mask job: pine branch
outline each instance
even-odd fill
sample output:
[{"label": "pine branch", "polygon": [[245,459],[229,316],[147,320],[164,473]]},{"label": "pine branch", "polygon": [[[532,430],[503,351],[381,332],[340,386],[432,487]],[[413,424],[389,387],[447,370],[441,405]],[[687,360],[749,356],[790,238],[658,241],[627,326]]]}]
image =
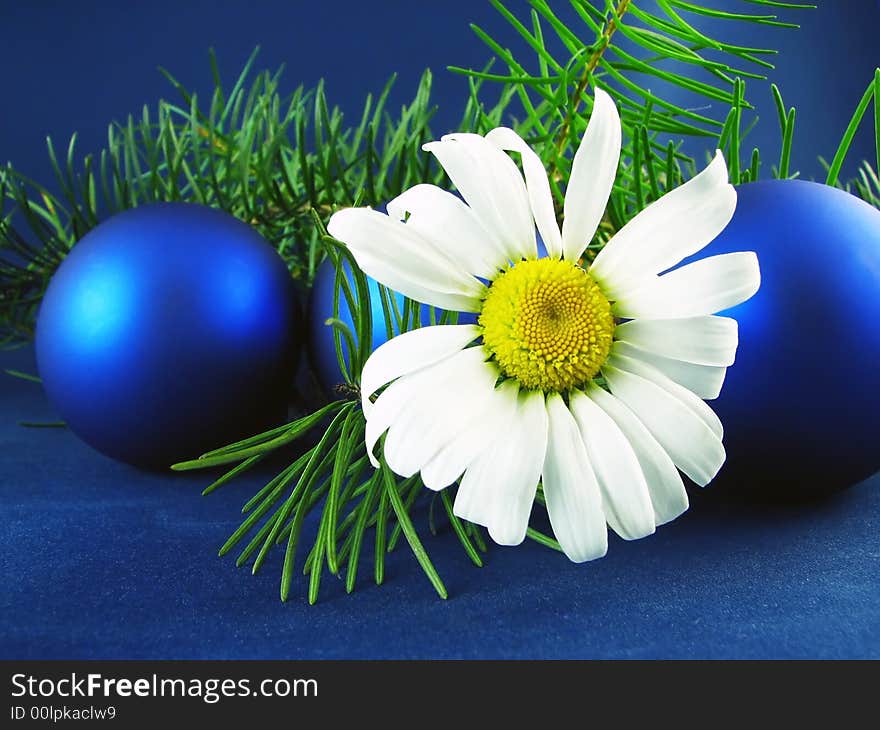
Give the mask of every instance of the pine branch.
[{"label": "pine branch", "polygon": [[[880,93],[880,67],[875,72],[873,81],[866,89],[845,131],[828,171],[825,183],[829,185],[838,185],[839,175],[849,149],[868,109],[873,101],[875,106],[875,117],[880,118],[880,112],[876,112],[877,106],[880,102],[880,98],[876,97],[874,93]],[[878,165],[880,165],[880,130],[877,134],[878,158]]]},{"label": "pine branch", "polygon": [[[308,91],[300,87],[285,95],[280,89],[281,72],[262,72],[252,77],[253,55],[228,91],[215,72],[216,85],[206,104],[163,70],[179,99],[144,108],[140,116],[109,125],[107,148],[79,159],[74,134],[62,156],[50,139],[46,146],[55,171],[59,194],[21,174],[10,164],[0,170],[0,339],[13,344],[31,339],[35,312],[50,277],[71,248],[100,221],[121,210],[156,201],[187,201],[218,207],[251,224],[280,251],[295,278],[309,283],[323,255],[311,217],[313,209],[326,219],[337,206],[354,204],[379,205],[415,183],[442,180],[439,168],[421,155],[420,145],[432,137],[428,124],[435,110],[430,101],[431,73],[424,73],[411,103],[392,116],[386,104],[394,79],[376,96],[368,95],[357,123],[348,125],[340,109],[330,104],[322,84]],[[466,104],[465,116],[473,115],[473,103]]]},{"label": "pine branch", "polygon": [[[695,162],[680,152],[680,139],[701,136],[737,158],[731,160],[732,178],[737,183],[760,173],[760,154],[753,150],[746,161],[738,159],[750,127],[742,125],[743,112],[751,110],[746,81],[765,78],[761,70],[773,67],[765,58],[775,53],[773,49],[740,46],[710,35],[699,27],[700,18],[725,21],[724,25],[748,23],[784,28],[797,27],[774,14],[728,13],[683,0],[657,0],[649,5],[638,0],[570,0],[577,25],[567,20],[545,0],[530,0],[531,28],[499,0],[491,0],[534,57],[534,67],[480,28],[473,28],[510,75],[487,73],[452,67],[454,71],[512,91],[521,104],[524,116],[515,127],[534,144],[550,169],[551,183],[557,207],[564,198],[560,183],[567,178],[574,149],[588,122],[581,109],[592,102],[587,85],[601,87],[613,96],[620,111],[625,140],[620,175],[605,223],[594,243],[600,246],[611,232],[667,189],[668,180],[685,178],[695,173]],[[653,79],[678,87],[694,97],[694,103],[685,106],[672,101],[662,85],[656,89],[648,83]],[[757,2],[776,11],[795,11],[808,7],[794,4]],[[550,28],[562,51],[547,44],[543,27]],[[695,70],[704,71],[710,81],[697,80]],[[726,110],[722,117],[713,110]]]}]

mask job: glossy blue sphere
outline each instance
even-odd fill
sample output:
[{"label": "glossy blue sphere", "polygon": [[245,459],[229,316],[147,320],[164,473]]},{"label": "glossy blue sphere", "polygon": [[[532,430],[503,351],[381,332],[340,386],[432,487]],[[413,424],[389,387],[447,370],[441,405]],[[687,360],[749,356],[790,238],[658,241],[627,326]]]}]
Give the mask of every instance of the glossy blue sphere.
[{"label": "glossy blue sphere", "polygon": [[285,264],[273,247],[248,225],[221,211],[194,204],[167,203],[144,206],[120,213],[93,229],[78,242],[51,280],[39,312],[36,334],[37,365],[50,401],[72,430],[91,446],[113,458],[141,466],[166,466],[278,424],[286,415],[286,395],[293,376],[299,326],[294,285]]},{"label": "glossy blue sphere", "polygon": [[[318,268],[310,294],[308,309],[308,338],[312,367],[321,385],[329,392],[344,382],[336,352],[332,327],[325,323],[334,316],[334,294],[336,283],[336,270],[331,260],[327,257]],[[378,282],[367,276],[372,322],[371,350],[375,349],[398,333],[392,317],[392,332],[387,329]],[[339,319],[345,323],[354,335],[354,326],[350,309],[344,296],[340,291],[339,300]],[[423,304],[420,308],[420,322],[423,326],[431,324],[430,307]],[[458,317],[458,323],[472,323],[477,320],[474,314],[460,313]],[[399,311],[403,313],[404,297],[395,292],[390,292]],[[354,278],[348,265],[344,262],[343,269],[353,292],[355,291]],[[350,355],[343,339],[342,345],[346,363],[350,368]],[[435,310],[435,322],[442,314],[442,310]]]},{"label": "glossy blue sphere", "polygon": [[760,182],[738,186],[738,204],[731,224],[698,257],[747,249],[757,251],[761,270],[761,288],[752,299],[724,313],[739,320],[740,341],[735,364],[729,369],[720,399],[711,403],[723,421],[728,459],[717,480],[723,487],[771,499],[811,497],[852,486],[880,469],[880,212],[854,196],[820,184],[795,180]]}]

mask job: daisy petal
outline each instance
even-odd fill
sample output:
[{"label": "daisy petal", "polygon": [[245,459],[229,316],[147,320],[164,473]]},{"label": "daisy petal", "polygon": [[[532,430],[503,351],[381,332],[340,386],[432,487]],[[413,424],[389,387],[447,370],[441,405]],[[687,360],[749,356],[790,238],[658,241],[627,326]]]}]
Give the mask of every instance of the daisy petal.
[{"label": "daisy petal", "polygon": [[727,317],[713,316],[701,316],[687,318],[663,320],[657,319],[636,319],[618,325],[615,330],[615,337],[639,348],[666,357],[703,365],[718,366],[728,366],[733,364],[738,342],[738,326],[736,320]]},{"label": "daisy petal", "polygon": [[734,306],[748,299],[758,291],[760,284],[760,274],[757,257],[754,252],[737,252],[709,257],[681,267],[654,279],[637,289],[621,293],[613,306],[614,315],[624,318],[680,318],[711,314]]},{"label": "daisy petal", "polygon": [[[421,470],[422,480],[427,488],[438,491],[453,484],[479,455],[491,446],[496,434],[506,428],[514,416],[517,401],[516,397],[517,387],[513,381],[507,381],[493,392],[486,407],[478,414],[469,419],[464,429],[435,455]],[[506,392],[514,388],[513,398]]]},{"label": "daisy petal", "polygon": [[[454,184],[485,228],[494,232],[498,235],[507,259],[535,258],[537,254],[534,223],[531,216],[528,196],[522,175],[510,157],[480,135],[462,133],[444,136],[441,140],[423,144],[423,149],[434,154]],[[498,266],[504,265],[507,261],[499,261]]]},{"label": "daisy petal", "polygon": [[521,543],[525,536],[547,445],[548,425],[543,393],[534,391],[521,391],[517,397],[516,414],[506,431],[499,434],[493,445],[473,462],[462,478],[454,506],[454,513],[461,518],[486,526],[492,539],[498,544],[513,545]]},{"label": "daisy petal", "polygon": [[492,130],[486,135],[486,139],[504,150],[520,153],[533,216],[549,256],[557,259],[562,256],[562,240],[556,217],[552,195],[546,170],[540,158],[514,130],[503,126]]},{"label": "daisy petal", "polygon": [[692,179],[666,194],[643,210],[616,234],[597,256],[591,266],[591,272],[612,296],[668,269],[701,250],[719,235],[732,218],[736,205],[737,197],[735,189],[729,184],[727,167],[722,153],[718,151],[712,163]]},{"label": "daisy petal", "polygon": [[574,562],[582,562],[603,557],[607,551],[607,531],[600,489],[575,420],[559,395],[554,393],[547,398],[549,433],[542,477],[543,491],[554,535],[567,556]]},{"label": "daisy petal", "polygon": [[592,113],[586,130],[572,163],[571,173],[565,196],[562,232],[563,259],[576,262],[592,239],[604,214],[616,174],[621,148],[621,124],[617,109],[612,99],[604,90],[596,88]]},{"label": "daisy petal", "polygon": [[429,387],[422,388],[400,412],[388,429],[383,449],[386,464],[397,474],[405,478],[413,476],[439,451],[460,433],[462,426],[481,413],[491,397],[498,374],[496,366],[486,361],[486,355],[481,347],[465,349],[439,365]]},{"label": "daisy petal", "polygon": [[500,240],[492,232],[485,229],[471,209],[458,197],[434,185],[420,184],[407,190],[387,204],[388,215],[395,219],[406,222],[407,227],[416,231],[437,249],[442,251],[465,270],[478,277],[492,278],[507,261]]},{"label": "daisy petal", "polygon": [[671,521],[688,509],[689,502],[686,490],[680,474],[667,453],[630,409],[614,396],[598,386],[592,385],[587,389],[587,396],[611,417],[623,433],[636,455],[645,478],[653,507],[655,523],[659,526]]},{"label": "daisy petal", "polygon": [[506,455],[511,465],[508,478],[500,482],[503,486],[502,490],[508,503],[505,509],[496,512],[493,520],[487,526],[490,535],[495,542],[502,545],[517,545],[524,540],[544,460],[548,435],[548,425],[543,393],[534,391],[521,392],[518,399],[517,420],[517,432],[509,441]]},{"label": "daisy petal", "polygon": [[690,408],[666,389],[643,377],[607,364],[602,370],[613,395],[627,405],[642,422],[667,453],[675,465],[696,483],[703,486],[709,483],[724,463],[725,452],[719,436]]},{"label": "daisy petal", "polygon": [[332,216],[328,224],[328,230],[333,236],[347,245],[361,269],[379,282],[417,301],[459,311],[479,311],[479,300],[485,288],[483,284],[460,268],[413,230],[381,213],[367,208],[350,208],[339,211]]},{"label": "daisy petal", "polygon": [[358,265],[364,273],[387,287],[404,295],[415,301],[449,311],[478,313],[481,308],[481,302],[479,297],[467,296],[460,294],[442,292],[420,286],[404,275],[400,274],[398,265],[387,256],[376,257],[361,252],[355,257]]},{"label": "daisy petal", "polygon": [[612,350],[614,354],[629,357],[646,363],[654,367],[674,382],[688,389],[701,399],[708,400],[716,399],[720,394],[727,371],[727,367],[709,366],[687,362],[649,352],[624,342],[615,342]]},{"label": "daisy petal", "polygon": [[686,388],[675,382],[657,368],[647,362],[616,353],[608,360],[613,366],[647,379],[665,390],[680,401],[705,423],[719,439],[723,439],[723,425],[718,416],[702,399]]},{"label": "daisy petal", "polygon": [[400,415],[407,404],[411,402],[418,392],[429,384],[431,375],[439,363],[432,366],[395,380],[379,397],[373,405],[369,416],[366,420],[365,435],[365,443],[368,456],[371,463],[376,469],[380,464],[374,454],[374,449],[381,436]]},{"label": "daisy petal", "polygon": [[425,327],[404,333],[385,342],[370,355],[362,370],[360,386],[363,410],[365,415],[369,415],[372,405],[371,397],[379,388],[397,378],[424,368],[450,356],[461,350],[480,335],[480,329],[474,325],[438,325]]},{"label": "daisy petal", "polygon": [[600,487],[607,523],[621,537],[628,540],[636,539],[652,534],[655,530],[654,512],[645,478],[636,455],[625,436],[608,414],[580,391],[572,391],[569,406],[576,421]]}]

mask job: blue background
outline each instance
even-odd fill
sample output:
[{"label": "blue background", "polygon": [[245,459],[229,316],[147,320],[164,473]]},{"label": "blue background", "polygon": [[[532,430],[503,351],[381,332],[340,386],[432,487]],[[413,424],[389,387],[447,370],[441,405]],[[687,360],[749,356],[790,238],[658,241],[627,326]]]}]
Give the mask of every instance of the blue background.
[{"label": "blue background", "polygon": [[[46,184],[52,178],[45,152],[46,134],[65,145],[72,132],[78,132],[82,152],[99,149],[106,139],[107,124],[176,94],[156,68],[163,66],[188,87],[207,95],[212,88],[207,49],[214,46],[222,72],[230,85],[257,44],[262,47],[256,69],[286,67],[285,77],[290,89],[325,79],[329,98],[355,117],[367,92],[378,92],[393,72],[399,76],[392,102],[410,101],[422,70],[429,66],[435,73],[435,101],[441,104],[434,127],[438,135],[457,125],[467,87],[465,79],[445,71],[448,64],[481,69],[491,54],[467,25],[474,22],[527,59],[532,54],[486,0],[383,0],[373,3],[339,1],[322,3],[288,0],[151,0],[147,2],[119,2],[115,0],[31,0],[27,2],[0,1],[0,48],[4,49],[4,112],[0,117],[0,161],[10,160],[20,169]],[[726,41],[781,50],[769,78],[781,87],[786,103],[799,108],[793,163],[807,177],[823,177],[818,155],[830,160],[857,103],[880,61],[877,39],[880,5],[876,0],[815,0],[817,11],[782,11],[784,18],[803,24],[800,31],[736,24],[718,32]],[[749,143],[760,145],[768,161],[777,157],[778,125],[768,83],[752,82],[749,93],[762,118]],[[864,129],[850,159],[875,159],[870,130]],[[715,7],[756,14],[773,12],[739,0],[716,0]],[[525,0],[511,0],[508,4],[520,17],[528,18]],[[713,32],[720,21],[698,17],[696,24]],[[566,1],[552,3],[563,18],[572,17]],[[699,144],[689,148],[694,155],[704,152]],[[695,101],[682,93],[678,99],[685,104]]]},{"label": "blue background", "polygon": [[[111,461],[79,442],[69,431],[22,429],[16,421],[53,419],[39,386],[0,376],[0,498],[2,505],[0,568],[6,581],[0,599],[0,656],[7,658],[605,657],[642,658],[880,657],[880,484],[877,477],[820,503],[774,507],[734,503],[695,493],[691,511],[650,538],[629,544],[613,538],[608,558],[580,567],[539,546],[492,550],[485,569],[472,568],[449,530],[426,542],[451,593],[450,601],[440,602],[405,547],[390,556],[384,587],[371,586],[368,547],[354,597],[329,577],[319,605],[308,608],[300,581],[287,605],[277,601],[280,555],[276,553],[256,578],[216,557],[216,549],[239,523],[239,507],[261,483],[259,474],[235,482],[209,498],[199,497],[208,475],[156,475]],[[458,117],[465,81],[442,71],[446,64],[480,67],[489,53],[471,34],[466,21],[475,21],[514,46],[517,42],[487,3],[460,0],[435,3],[385,1],[374,5],[255,0],[12,3],[0,1],[0,45],[5,51],[4,112],[0,117],[0,156],[45,183],[51,177],[43,146],[46,133],[63,140],[78,129],[84,152],[101,146],[107,124],[171,92],[155,68],[163,64],[189,86],[205,91],[211,86],[206,49],[215,46],[224,73],[233,78],[256,43],[262,45],[260,68],[286,64],[289,87],[326,78],[330,96],[355,115],[366,91],[376,91],[392,71],[400,72],[396,101],[408,100],[424,65],[436,70],[437,134],[451,127]],[[739,40],[782,48],[774,78],[782,86],[786,101],[799,107],[795,163],[808,175],[822,175],[815,156],[830,156],[877,62],[876,37],[880,7],[869,0],[819,1],[820,10],[801,14],[802,32],[747,29]],[[752,96],[765,114],[755,136],[768,156],[776,141],[776,123],[768,88],[752,86]],[[0,366],[34,371],[32,353],[27,350],[0,355]],[[856,157],[874,155],[868,136],[862,135]],[[416,515],[423,536],[425,515]]]}]

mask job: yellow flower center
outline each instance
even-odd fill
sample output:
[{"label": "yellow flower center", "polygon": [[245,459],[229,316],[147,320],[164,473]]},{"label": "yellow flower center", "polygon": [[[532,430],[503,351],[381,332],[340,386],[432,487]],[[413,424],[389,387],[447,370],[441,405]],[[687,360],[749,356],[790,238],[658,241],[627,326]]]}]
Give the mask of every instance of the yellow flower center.
[{"label": "yellow flower center", "polygon": [[545,258],[518,262],[494,280],[488,290],[478,322],[483,328],[483,342],[505,375],[518,380],[524,388],[548,391],[563,391],[591,380],[609,355],[614,331],[614,320],[609,302],[585,270],[569,262]]}]

